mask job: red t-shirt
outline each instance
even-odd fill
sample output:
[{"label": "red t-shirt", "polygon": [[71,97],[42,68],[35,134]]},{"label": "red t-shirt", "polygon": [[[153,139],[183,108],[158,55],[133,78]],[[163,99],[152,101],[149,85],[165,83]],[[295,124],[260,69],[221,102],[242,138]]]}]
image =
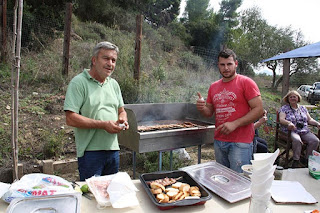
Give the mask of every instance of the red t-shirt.
[{"label": "red t-shirt", "polygon": [[[260,92],[258,86],[253,80],[248,77],[239,74],[232,80],[224,83],[221,79],[213,83],[210,87],[208,92],[207,103],[212,104],[214,108],[215,116],[215,122],[216,127],[226,122],[230,122],[242,117],[250,111],[250,107],[248,101],[255,97],[260,96]],[[239,127],[229,134],[227,135],[220,134],[220,131],[215,131],[214,136],[216,140],[227,142],[241,142],[248,143],[252,142],[254,135],[254,130],[253,123],[245,126]]]}]

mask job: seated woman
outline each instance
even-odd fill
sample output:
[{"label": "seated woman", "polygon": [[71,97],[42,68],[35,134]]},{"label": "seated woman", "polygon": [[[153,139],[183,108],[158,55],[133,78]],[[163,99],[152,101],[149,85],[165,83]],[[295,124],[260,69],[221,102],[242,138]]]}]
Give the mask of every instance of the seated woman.
[{"label": "seated woman", "polygon": [[[319,139],[308,129],[308,124],[317,126],[319,130],[320,126],[320,123],[316,121],[309,115],[308,110],[303,106],[297,104],[301,101],[301,97],[297,91],[291,90],[284,96],[283,100],[286,104],[281,107],[279,116],[281,124],[287,127],[283,127],[283,131],[288,132],[288,130],[292,130],[291,132],[292,144],[293,156],[293,160],[292,168],[297,168],[299,164],[299,159],[303,164],[307,164],[308,155],[312,155],[312,150],[316,150],[319,144]],[[301,151],[303,143],[307,143],[306,159],[300,159]]]}]

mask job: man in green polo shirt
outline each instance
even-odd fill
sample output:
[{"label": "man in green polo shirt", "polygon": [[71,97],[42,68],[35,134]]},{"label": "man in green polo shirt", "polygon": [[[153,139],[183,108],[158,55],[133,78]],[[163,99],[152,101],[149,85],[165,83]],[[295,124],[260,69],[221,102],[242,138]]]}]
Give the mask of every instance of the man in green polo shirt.
[{"label": "man in green polo shirt", "polygon": [[120,131],[130,128],[127,121],[127,115],[124,109],[124,103],[119,85],[116,80],[110,77],[115,68],[119,50],[117,46],[109,42],[100,42],[95,46],[91,60],[91,69],[84,69],[84,71],[73,78],[69,84],[65,98],[64,109],[66,116],[66,124],[75,128],[75,138],[77,150],[78,166],[80,177],[80,182],[95,175],[107,175],[117,173],[119,168],[119,147],[117,135]]}]

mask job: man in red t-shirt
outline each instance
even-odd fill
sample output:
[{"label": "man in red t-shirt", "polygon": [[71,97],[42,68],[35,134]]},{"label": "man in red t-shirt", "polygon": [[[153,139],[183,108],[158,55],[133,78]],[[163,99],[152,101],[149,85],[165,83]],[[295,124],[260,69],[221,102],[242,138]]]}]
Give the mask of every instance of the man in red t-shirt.
[{"label": "man in red t-shirt", "polygon": [[262,116],[264,112],[259,88],[253,80],[245,76],[236,73],[236,69],[238,65],[235,53],[229,49],[223,49],[218,56],[218,68],[223,78],[211,84],[208,93],[207,99],[205,102],[200,93],[198,93],[197,108],[204,116],[209,117],[215,114],[216,127],[214,137],[214,148],[216,161],[240,173],[242,172],[241,166],[245,164],[249,164],[252,158],[254,131],[254,127],[253,123]]}]

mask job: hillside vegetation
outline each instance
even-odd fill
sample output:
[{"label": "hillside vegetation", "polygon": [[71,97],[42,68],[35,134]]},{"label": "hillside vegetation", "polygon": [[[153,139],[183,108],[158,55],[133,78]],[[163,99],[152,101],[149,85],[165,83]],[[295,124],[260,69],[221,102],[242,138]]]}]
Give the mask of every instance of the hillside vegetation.
[{"label": "hillside vegetation", "polygon": [[[67,152],[73,152],[74,150],[72,130],[65,125],[63,106],[65,92],[70,79],[81,72],[85,68],[89,68],[92,49],[97,42],[105,40],[115,43],[119,46],[120,52],[115,72],[112,76],[118,81],[121,87],[125,103],[187,102],[193,102],[196,98],[196,91],[205,93],[210,83],[220,77],[215,70],[207,69],[205,64],[199,56],[195,55],[185,47],[179,39],[174,37],[164,29],[155,30],[144,24],[143,33],[140,83],[136,82],[133,78],[135,35],[136,34],[107,27],[101,24],[89,22],[85,23],[80,21],[74,16],[72,22],[73,35],[71,43],[69,76],[61,76],[62,63],[63,33],[57,33],[56,37],[50,40],[47,46],[39,51],[30,51],[24,48],[21,57],[20,85],[19,98],[19,160],[43,159],[55,157],[60,158]],[[0,94],[2,98],[0,103],[1,111],[0,143],[1,149],[0,160],[1,166],[8,166],[10,163],[9,159],[11,155],[10,133],[11,113],[11,96],[10,92],[11,72],[10,64],[1,64],[0,76],[1,76]]]}]

